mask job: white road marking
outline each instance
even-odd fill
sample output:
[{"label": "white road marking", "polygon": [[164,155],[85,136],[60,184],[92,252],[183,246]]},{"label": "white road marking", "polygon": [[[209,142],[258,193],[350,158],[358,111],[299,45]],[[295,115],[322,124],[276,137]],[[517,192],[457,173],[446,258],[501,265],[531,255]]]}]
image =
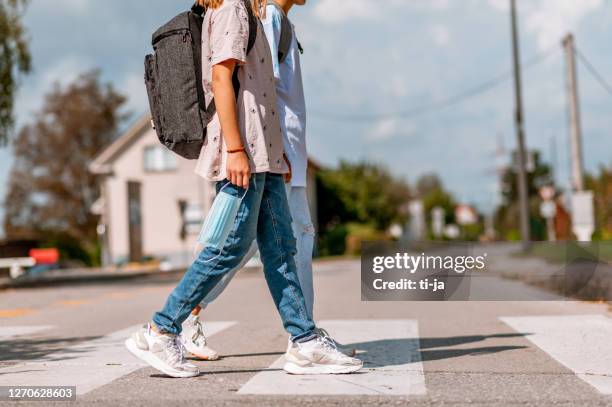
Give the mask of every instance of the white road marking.
[{"label": "white road marking", "polygon": [[525,333],[526,338],[573,372],[581,379],[592,386],[603,394],[612,394],[612,320],[602,315],[574,315],[571,316],[503,317],[499,318],[518,332]]},{"label": "white road marking", "polygon": [[[147,365],[130,354],[124,346],[124,342],[138,327],[134,326],[91,341],[87,341],[63,350],[56,352],[36,361],[23,363],[0,370],[1,383],[5,386],[35,386],[76,386],[78,395],[83,395]],[[206,335],[211,336],[232,326],[236,322],[206,322]]]},{"label": "white road marking", "polygon": [[36,333],[47,330],[53,328],[53,326],[41,325],[37,325],[33,326],[6,326],[0,327],[0,341],[12,338],[18,336],[30,335]]},{"label": "white road marking", "polygon": [[280,358],[265,371],[258,373],[239,390],[238,394],[279,395],[395,395],[399,396],[414,395],[422,395],[426,393],[423,369],[419,348],[418,322],[414,320],[343,320],[339,321],[321,321],[320,326],[326,329],[339,342],[347,345],[352,344],[359,352],[357,356],[364,361],[364,369],[360,372],[348,375],[296,376],[287,374],[283,371],[284,357]]}]

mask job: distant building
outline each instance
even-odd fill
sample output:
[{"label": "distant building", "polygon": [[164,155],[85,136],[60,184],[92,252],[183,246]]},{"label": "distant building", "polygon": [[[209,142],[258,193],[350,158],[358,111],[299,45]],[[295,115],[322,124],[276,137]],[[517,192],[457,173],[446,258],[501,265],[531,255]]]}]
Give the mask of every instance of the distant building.
[{"label": "distant building", "polygon": [[[214,183],[206,181],[194,173],[196,161],[184,159],[168,150],[160,143],[155,132],[150,126],[150,115],[145,115],[137,121],[122,135],[101,152],[90,165],[90,171],[100,177],[101,197],[92,207],[92,211],[100,216],[98,231],[102,248],[103,265],[142,261],[147,256],[167,261],[175,267],[185,266],[191,262],[193,249],[202,222],[214,199],[215,193]],[[317,167],[311,164],[309,168],[309,196],[314,221],[316,226],[316,197],[314,173]]]}]

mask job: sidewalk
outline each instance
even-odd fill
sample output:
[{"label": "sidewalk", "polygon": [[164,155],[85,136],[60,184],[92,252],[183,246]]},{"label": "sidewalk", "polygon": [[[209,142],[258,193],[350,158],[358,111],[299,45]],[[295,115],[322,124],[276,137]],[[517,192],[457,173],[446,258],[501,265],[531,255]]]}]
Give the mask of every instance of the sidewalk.
[{"label": "sidewalk", "polygon": [[27,275],[14,279],[7,277],[0,278],[0,290],[15,288],[26,288],[40,286],[46,286],[62,284],[74,284],[99,282],[107,280],[124,280],[157,275],[174,275],[184,272],[184,269],[178,269],[167,271],[160,271],[158,267],[143,266],[142,268],[123,269],[114,267],[112,268],[86,268],[57,270],[43,273],[32,276]]},{"label": "sidewalk", "polygon": [[511,280],[518,280],[530,285],[563,295],[567,297],[588,301],[609,301],[612,297],[612,267],[609,263],[586,257],[570,259],[565,263],[553,263],[535,255],[521,255],[519,244],[509,243],[491,245],[489,252],[492,260],[486,272]]},{"label": "sidewalk", "polygon": [[[144,265],[140,266],[95,268],[81,268],[58,270],[51,271],[31,276],[25,275],[16,279],[12,279],[9,277],[0,277],[0,290],[49,286],[60,285],[93,284],[100,282],[106,282],[145,278],[149,278],[162,277],[171,279],[175,279],[181,276],[185,271],[186,267],[179,267],[166,270],[160,269],[159,265]],[[257,262],[248,263],[241,271],[257,271],[261,270],[261,265]]]}]

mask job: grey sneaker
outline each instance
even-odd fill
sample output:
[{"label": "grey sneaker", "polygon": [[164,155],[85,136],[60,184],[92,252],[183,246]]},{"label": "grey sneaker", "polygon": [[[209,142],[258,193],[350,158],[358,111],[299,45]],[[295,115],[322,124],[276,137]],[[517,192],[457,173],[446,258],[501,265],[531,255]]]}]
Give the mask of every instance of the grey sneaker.
[{"label": "grey sneaker", "polygon": [[343,345],[334,340],[325,329],[321,328],[316,328],[315,331],[317,334],[326,340],[330,341],[338,350],[347,356],[351,357],[355,356],[357,352],[355,348]]},{"label": "grey sneaker", "polygon": [[166,334],[154,334],[149,323],[140,328],[129,338],[125,341],[125,345],[132,354],[147,363],[154,368],[167,375],[172,377],[181,378],[193,377],[199,375],[199,370],[196,366],[185,361],[183,355],[183,349],[178,337],[179,336]]},{"label": "grey sneaker", "polygon": [[205,336],[203,332],[203,328],[198,315],[194,318],[190,317],[183,324],[183,329],[180,336],[182,344],[187,351],[197,358],[203,360],[215,360],[219,359],[219,353],[207,345]]},{"label": "grey sneaker", "polygon": [[361,360],[347,356],[338,350],[331,339],[318,336],[316,338],[304,343],[292,343],[285,355],[286,362],[283,368],[287,373],[299,375],[334,374],[345,374],[355,372],[361,369],[364,363]]}]

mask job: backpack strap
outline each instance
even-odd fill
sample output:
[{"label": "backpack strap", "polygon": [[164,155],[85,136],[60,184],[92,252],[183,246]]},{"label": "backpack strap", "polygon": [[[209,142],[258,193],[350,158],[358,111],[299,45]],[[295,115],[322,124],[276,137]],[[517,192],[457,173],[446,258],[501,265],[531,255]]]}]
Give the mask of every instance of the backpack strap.
[{"label": "backpack strap", "polygon": [[[257,38],[258,26],[259,22],[253,11],[251,1],[249,0],[242,0],[244,5],[247,10],[249,22],[249,35],[247,49],[247,55],[250,53],[254,46]],[[235,92],[236,99],[238,99],[239,92],[240,88],[240,83],[238,79],[238,71],[240,67],[239,66],[234,69],[232,79],[233,85]]]},{"label": "backpack strap", "polygon": [[[253,11],[250,0],[242,0],[248,14],[249,26],[249,35],[247,47],[247,55],[250,53],[254,46],[257,38],[258,26],[259,22]],[[236,101],[238,98],[240,87],[240,82],[238,78],[238,71],[241,66],[237,66],[234,70],[232,78],[232,81],[235,93]],[[214,98],[209,104],[206,110],[206,115],[209,117],[210,121],[216,112],[216,107]],[[192,8],[191,11],[199,15],[203,16],[207,10],[196,2]]]},{"label": "backpack strap", "polygon": [[250,53],[255,44],[257,36],[258,26],[259,22],[253,11],[251,1],[249,0],[242,0],[244,5],[247,10],[249,22],[249,35],[247,49],[247,55]]},{"label": "backpack strap", "polygon": [[192,7],[191,10],[191,12],[201,17],[203,17],[206,12],[207,11],[205,7],[201,6],[197,0]]},{"label": "backpack strap", "polygon": [[291,23],[283,8],[274,0],[268,0],[267,4],[274,6],[279,12],[281,16],[281,29],[280,38],[278,46],[278,57],[279,63],[283,63],[287,57],[292,44],[293,36],[293,31]]}]

